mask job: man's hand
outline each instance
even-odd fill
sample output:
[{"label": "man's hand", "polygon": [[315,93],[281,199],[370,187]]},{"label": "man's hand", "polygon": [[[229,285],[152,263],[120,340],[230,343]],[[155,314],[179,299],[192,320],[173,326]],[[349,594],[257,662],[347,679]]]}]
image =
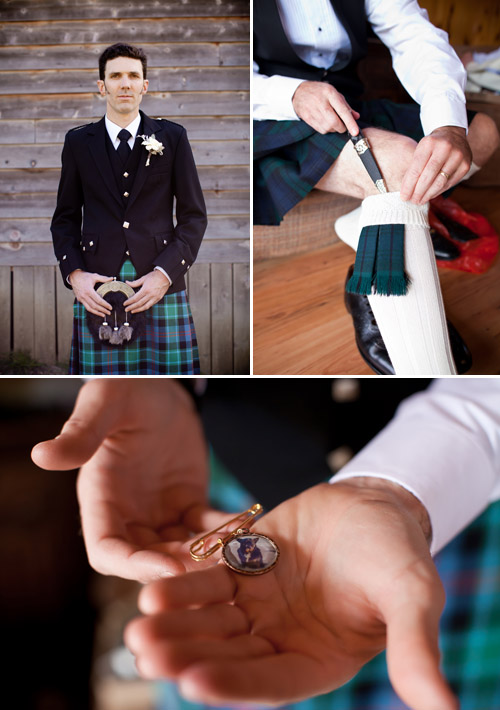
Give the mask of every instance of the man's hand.
[{"label": "man's hand", "polygon": [[95,291],[95,284],[108,282],[114,279],[110,277],[77,269],[71,272],[68,278],[76,298],[79,302],[83,304],[86,310],[96,315],[104,317],[112,311],[112,306]]},{"label": "man's hand", "polygon": [[[434,130],[430,135],[423,138],[418,144],[411,164],[404,176],[400,193],[401,199],[418,204],[424,204],[459,182],[469,169],[472,159],[472,153],[466,137],[465,129],[453,126],[446,126]],[[440,173],[445,172],[449,177]]]},{"label": "man's hand", "polygon": [[345,99],[334,87],[327,83],[310,81],[304,81],[297,88],[292,99],[293,108],[298,116],[317,131],[322,134],[333,132],[343,133],[347,130],[353,135],[358,135],[359,129],[355,119],[360,119],[360,114],[349,107]]},{"label": "man's hand", "polygon": [[255,531],[270,535],[282,550],[277,566],[271,572],[254,578],[234,573],[222,564],[151,584],[140,593],[139,607],[148,616],[132,621],[125,633],[126,643],[137,657],[137,667],[144,677],[174,679],[187,699],[210,704],[292,703],[333,690],[351,679],[366,662],[386,647],[389,676],[398,695],[413,710],[428,708],[457,710],[458,704],[439,670],[438,623],[444,603],[444,592],[428,548],[429,526],[426,510],[407,492],[393,484],[367,479],[330,485],[321,484],[280,505],[254,525]]},{"label": "man's hand", "polygon": [[134,288],[141,287],[137,293],[124,302],[125,311],[135,313],[147,310],[162,299],[167,292],[171,284],[168,278],[160,270],[153,270],[153,271],[134,281],[127,281],[126,283]]},{"label": "man's hand", "polygon": [[190,397],[176,381],[169,379],[103,379],[90,381],[80,391],[73,413],[57,438],[37,445],[31,454],[36,464],[48,470],[69,470],[81,466],[77,485],[85,542],[90,563],[98,572],[138,580],[143,582],[186,570],[176,554],[181,542],[187,540],[191,531],[200,532],[219,524],[228,516],[209,510],[207,502],[207,449],[199,418]]}]

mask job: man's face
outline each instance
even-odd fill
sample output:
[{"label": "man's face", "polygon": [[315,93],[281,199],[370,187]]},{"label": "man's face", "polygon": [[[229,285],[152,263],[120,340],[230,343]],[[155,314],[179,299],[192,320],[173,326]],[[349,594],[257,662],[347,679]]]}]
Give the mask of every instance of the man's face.
[{"label": "man's face", "polygon": [[107,61],[105,69],[105,79],[97,82],[101,95],[106,97],[108,115],[114,113],[120,115],[132,114],[136,115],[143,96],[146,92],[148,87],[148,81],[143,79],[142,64],[140,60],[127,57],[118,57]]}]

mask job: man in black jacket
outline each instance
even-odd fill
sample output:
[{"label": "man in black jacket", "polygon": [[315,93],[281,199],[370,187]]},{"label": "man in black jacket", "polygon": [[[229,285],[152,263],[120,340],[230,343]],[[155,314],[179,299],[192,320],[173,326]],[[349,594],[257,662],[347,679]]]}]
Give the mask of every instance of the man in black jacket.
[{"label": "man in black jacket", "polygon": [[[99,59],[99,91],[106,100],[106,116],[98,122],[75,128],[67,134],[62,156],[62,171],[56,208],[51,227],[55,251],[65,285],[76,293],[75,315],[70,370],[70,374],[198,374],[199,367],[196,337],[185,290],[185,275],[195,260],[207,224],[204,200],[186,131],[180,125],[161,119],[152,119],[138,109],[148,86],[146,57],[141,49],[118,43],[106,49]],[[96,285],[114,280],[127,281],[129,289],[122,309],[111,307],[109,302],[96,291]],[[143,320],[139,336],[114,346],[104,335],[124,325],[136,327],[139,312]],[[88,329],[87,311],[101,324],[94,339]],[[173,220],[173,198],[176,197],[176,225]]]}]

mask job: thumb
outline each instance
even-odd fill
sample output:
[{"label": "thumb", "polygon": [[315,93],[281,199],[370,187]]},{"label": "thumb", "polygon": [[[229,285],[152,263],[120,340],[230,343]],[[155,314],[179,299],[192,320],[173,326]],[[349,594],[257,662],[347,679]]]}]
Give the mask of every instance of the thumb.
[{"label": "thumb", "polygon": [[134,281],[128,281],[127,279],[126,283],[130,286],[134,288],[136,288],[140,286],[145,282],[146,278],[146,276],[142,276]]},{"label": "thumb", "polygon": [[438,644],[439,620],[444,602],[444,592],[438,579],[438,586],[426,590],[427,601],[420,600],[412,593],[408,595],[407,600],[391,613],[387,621],[387,663],[390,680],[399,697],[413,710],[458,710],[459,704],[442,674],[439,667],[440,655]]},{"label": "thumb", "polygon": [[35,464],[44,469],[51,470],[70,470],[81,466],[92,457],[108,434],[113,428],[122,410],[122,398],[118,396],[123,388],[116,387],[114,381],[95,380],[84,385],[79,394],[73,411],[69,419],[64,425],[60,435],[53,439],[38,444],[33,448],[31,456]]},{"label": "thumb", "polygon": [[101,283],[112,281],[114,277],[101,275],[96,273],[95,275],[94,273],[94,278],[95,282],[103,282]]}]

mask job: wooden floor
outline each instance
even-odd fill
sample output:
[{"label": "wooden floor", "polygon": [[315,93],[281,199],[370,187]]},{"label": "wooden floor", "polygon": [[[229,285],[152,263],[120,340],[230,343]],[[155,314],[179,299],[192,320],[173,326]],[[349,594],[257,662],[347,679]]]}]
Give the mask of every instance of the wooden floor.
[{"label": "wooden floor", "polygon": [[[334,375],[369,375],[373,373],[360,357],[354,341],[352,321],[343,304],[344,280],[348,267],[354,260],[352,249],[339,242],[331,246],[311,253],[259,262],[254,265],[254,353],[253,374]],[[447,315],[469,346],[473,357],[473,366],[468,375],[500,375],[500,255],[487,273],[479,275],[446,269],[439,269]],[[466,209],[483,213],[500,233],[500,191],[496,188],[469,189],[461,187],[455,191],[453,198]]]}]

